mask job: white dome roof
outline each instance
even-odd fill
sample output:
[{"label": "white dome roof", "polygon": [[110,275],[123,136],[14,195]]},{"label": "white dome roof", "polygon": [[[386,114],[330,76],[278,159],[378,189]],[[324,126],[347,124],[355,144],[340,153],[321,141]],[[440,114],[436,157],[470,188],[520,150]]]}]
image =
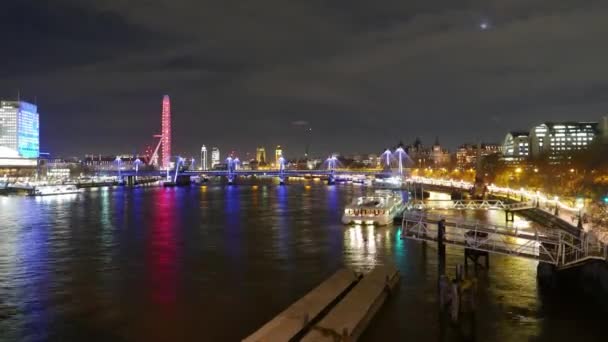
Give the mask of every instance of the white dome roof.
[{"label": "white dome roof", "polygon": [[0,147],[0,158],[18,158],[19,156],[18,152],[17,151],[7,147],[1,146]]}]

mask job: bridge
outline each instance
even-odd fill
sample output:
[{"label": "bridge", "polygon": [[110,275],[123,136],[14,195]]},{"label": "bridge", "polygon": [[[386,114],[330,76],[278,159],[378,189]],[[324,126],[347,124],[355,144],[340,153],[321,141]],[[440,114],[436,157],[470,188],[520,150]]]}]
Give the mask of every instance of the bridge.
[{"label": "bridge", "polygon": [[177,183],[178,178],[203,177],[216,177],[223,176],[227,178],[231,185],[238,176],[274,176],[279,178],[281,185],[289,177],[318,176],[327,177],[329,184],[333,184],[337,179],[343,177],[366,176],[382,176],[387,177],[393,175],[391,171],[363,171],[343,170],[337,169],[337,157],[331,157],[327,159],[327,169],[321,170],[286,170],[286,161],[282,156],[279,160],[279,168],[271,170],[247,170],[239,169],[240,161],[236,158],[228,157],[226,160],[227,169],[223,170],[180,170],[186,159],[180,158],[177,159],[174,170],[139,170],[139,164],[135,164],[134,168],[130,170],[121,170],[118,163],[117,170],[109,170],[102,172],[103,175],[112,176],[117,176],[118,178],[131,177],[165,177]]},{"label": "bridge", "polygon": [[562,230],[542,228],[521,228],[492,224],[471,220],[466,220],[461,217],[444,216],[412,211],[406,211],[403,216],[402,225],[402,238],[423,241],[438,242],[440,226],[444,228],[442,243],[449,245],[456,246],[475,251],[514,256],[555,265],[558,268],[566,268],[579,264],[584,261],[594,259],[608,261],[608,247],[592,238],[589,234],[581,231],[578,236]]},{"label": "bridge", "polygon": [[107,176],[116,176],[120,178],[127,177],[169,177],[175,179],[178,177],[202,177],[206,178],[215,177],[226,177],[231,183],[238,177],[243,177],[254,176],[258,177],[267,176],[278,177],[282,182],[289,177],[327,177],[329,182],[333,182],[337,179],[344,178],[352,178],[358,176],[390,176],[391,174],[387,172],[377,171],[362,171],[340,170],[204,170],[188,170],[176,172],[169,172],[166,170],[144,170],[140,171],[132,170],[122,170],[120,171],[111,170],[100,173]]}]

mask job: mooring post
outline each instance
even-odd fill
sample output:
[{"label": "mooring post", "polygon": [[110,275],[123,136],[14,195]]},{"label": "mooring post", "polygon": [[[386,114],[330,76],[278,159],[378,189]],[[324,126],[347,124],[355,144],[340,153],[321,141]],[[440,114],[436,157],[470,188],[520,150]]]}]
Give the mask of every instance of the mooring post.
[{"label": "mooring post", "polygon": [[446,250],[444,242],[445,230],[445,219],[441,219],[438,223],[437,247],[438,251],[438,275],[440,276],[445,275],[445,266]]}]

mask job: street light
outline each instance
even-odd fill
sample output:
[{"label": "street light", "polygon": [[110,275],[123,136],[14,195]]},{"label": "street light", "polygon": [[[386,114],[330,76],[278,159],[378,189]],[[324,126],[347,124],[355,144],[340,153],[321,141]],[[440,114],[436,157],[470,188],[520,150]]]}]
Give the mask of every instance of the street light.
[{"label": "street light", "polygon": [[582,222],[582,211],[584,207],[584,199],[580,197],[576,199],[576,208],[579,210],[578,215],[578,223],[577,227],[580,229],[584,228],[583,227]]}]

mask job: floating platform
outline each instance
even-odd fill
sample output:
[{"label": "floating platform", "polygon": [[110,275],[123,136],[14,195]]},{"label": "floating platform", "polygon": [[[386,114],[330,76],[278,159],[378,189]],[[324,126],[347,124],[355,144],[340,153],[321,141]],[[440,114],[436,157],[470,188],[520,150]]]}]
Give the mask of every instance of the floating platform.
[{"label": "floating platform", "polygon": [[346,269],[340,270],[255,332],[242,341],[246,342],[289,341],[334,341],[338,338],[350,341],[356,341],[399,281],[399,274],[395,266],[378,266],[364,276],[358,275],[354,272]]}]

